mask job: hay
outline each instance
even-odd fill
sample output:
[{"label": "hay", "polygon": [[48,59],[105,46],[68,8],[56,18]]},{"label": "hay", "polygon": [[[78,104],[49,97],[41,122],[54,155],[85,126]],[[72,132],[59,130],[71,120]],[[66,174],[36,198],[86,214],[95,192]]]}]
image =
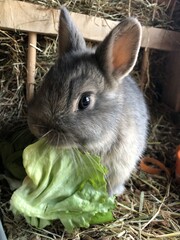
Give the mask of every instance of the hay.
[{"label": "hay", "polygon": [[[0,139],[10,133],[15,131],[15,127],[26,125],[26,111],[25,88],[25,83],[27,76],[26,68],[27,48],[27,41],[28,37],[26,33],[17,33],[9,31],[0,30],[0,42],[1,50],[0,48],[1,58],[0,77],[1,81],[0,90]],[[38,36],[38,44],[36,70],[36,86],[41,81],[54,61],[56,56],[56,37]]]},{"label": "hay", "polygon": [[[152,176],[144,173],[138,170],[132,177],[127,184],[127,191],[117,200],[117,208],[114,213],[116,221],[112,223],[103,225],[93,226],[88,229],[77,230],[73,235],[65,233],[59,221],[43,230],[39,230],[27,225],[23,218],[14,218],[9,208],[9,202],[12,192],[5,180],[0,180],[0,209],[2,214],[2,218],[9,240],[20,240],[29,239],[33,240],[48,239],[79,239],[90,240],[94,239],[109,240],[124,239],[128,240],[161,239],[169,239],[176,240],[180,238],[180,210],[179,190],[174,178],[168,179],[163,175],[159,176]],[[27,43],[27,34],[17,32],[0,30],[0,135],[0,139],[6,138],[14,132],[27,127],[26,118],[27,108],[25,98],[26,65]],[[172,121],[171,112],[161,104],[159,102],[159,97],[153,77],[154,71],[150,68],[150,82],[148,82],[145,89],[145,93],[152,117],[150,125],[148,144],[146,155],[154,157],[162,161],[169,167],[174,167],[175,160],[174,155],[177,144],[179,144],[180,132]],[[124,16],[132,15],[137,16],[141,20],[143,24],[169,28],[173,28],[170,21],[165,12],[167,6],[163,5],[158,6],[147,1],[97,1],[77,1],[60,1],[60,4],[65,3],[69,10],[103,17],[115,20],[119,20]],[[38,36],[36,74],[36,80],[37,86],[55,60],[57,41],[56,37]],[[34,2],[46,6],[59,7],[59,0],[39,1],[32,1],[27,2]],[[140,78],[141,54],[139,60],[133,73],[138,82]],[[153,61],[158,65],[163,64],[163,59],[153,57]]]},{"label": "hay", "polygon": [[174,29],[173,22],[167,13],[167,5],[163,0],[161,4],[156,1],[140,0],[120,0],[122,1],[116,0],[93,0],[95,1],[89,0],[78,0],[74,1],[68,0],[54,0],[50,1],[43,0],[39,1],[31,0],[27,0],[27,2],[36,3],[45,6],[59,8],[59,6],[64,5],[71,11],[79,13],[101,17],[108,19],[119,21],[123,18],[129,16],[133,16],[138,18],[143,25],[159,27],[169,29]]},{"label": "hay", "polygon": [[[105,240],[116,239],[135,239],[133,240],[146,239],[179,239],[180,233],[179,218],[180,220],[179,203],[180,205],[178,192],[171,180],[169,180],[162,176],[151,177],[139,171],[133,175],[127,186],[127,191],[122,197],[118,199],[117,206],[114,214],[117,219],[115,222],[109,224],[93,226],[91,228],[78,230],[72,234],[67,234],[58,222],[44,230],[39,230],[27,225],[23,219],[15,219],[8,210],[8,202],[4,202],[2,207],[3,209],[3,221],[9,236],[8,240],[21,239],[78,239],[101,239]],[[2,193],[9,191],[4,187]]]}]

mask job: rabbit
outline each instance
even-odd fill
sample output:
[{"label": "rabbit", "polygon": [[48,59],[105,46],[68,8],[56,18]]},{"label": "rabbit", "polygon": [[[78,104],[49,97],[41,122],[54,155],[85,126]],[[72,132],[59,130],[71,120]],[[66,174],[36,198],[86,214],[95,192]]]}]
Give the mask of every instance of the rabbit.
[{"label": "rabbit", "polygon": [[37,138],[46,137],[51,144],[66,148],[79,148],[101,157],[102,164],[109,170],[106,177],[109,196],[117,195],[121,195],[125,189],[124,185],[129,178],[138,161],[142,155],[146,145],[148,125],[148,110],[143,95],[134,81],[129,75],[136,62],[140,47],[141,37],[141,26],[137,19],[131,18],[124,19],[114,28],[96,48],[91,49],[87,47],[84,39],[73,22],[67,9],[62,6],[59,22],[58,57],[55,63],[47,73],[39,89],[30,103],[28,107],[28,115],[27,119],[30,130]]}]

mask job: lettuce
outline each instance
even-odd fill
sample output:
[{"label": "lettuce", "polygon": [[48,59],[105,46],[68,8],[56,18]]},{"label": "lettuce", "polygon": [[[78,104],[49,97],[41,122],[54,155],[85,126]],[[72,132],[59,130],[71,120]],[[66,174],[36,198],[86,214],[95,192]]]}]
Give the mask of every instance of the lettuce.
[{"label": "lettuce", "polygon": [[42,139],[24,149],[23,155],[23,162],[27,175],[23,182],[22,186],[15,191],[11,198],[11,208],[14,214],[21,214],[26,218],[27,222],[36,227],[43,228],[51,223],[54,219],[59,219],[68,232],[72,232],[74,228],[83,227],[88,227],[92,224],[96,224],[108,222],[114,220],[112,212],[115,207],[115,200],[113,197],[109,197],[106,188],[106,182],[104,177],[107,171],[100,163],[100,158],[96,156],[93,156],[88,153],[83,153],[76,149],[60,149],[60,148],[47,145]]}]

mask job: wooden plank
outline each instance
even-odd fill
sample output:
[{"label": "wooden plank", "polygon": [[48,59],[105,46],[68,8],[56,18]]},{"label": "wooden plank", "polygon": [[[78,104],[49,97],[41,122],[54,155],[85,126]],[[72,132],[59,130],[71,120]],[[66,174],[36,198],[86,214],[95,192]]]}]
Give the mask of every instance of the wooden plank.
[{"label": "wooden plank", "polygon": [[[3,29],[18,30],[30,32],[34,32],[42,34],[57,34],[59,15],[60,11],[52,8],[48,9],[42,6],[25,2],[16,1],[12,0],[0,0],[0,27]],[[116,21],[107,20],[97,17],[89,16],[82,14],[75,13],[71,13],[72,17],[79,29],[82,33],[85,39],[92,41],[102,41],[112,28],[119,23]],[[143,33],[141,46],[154,49],[173,51],[180,50],[180,33],[152,27],[143,27]]]},{"label": "wooden plank", "polygon": [[33,32],[45,34],[57,34],[58,18],[59,12],[56,10],[50,9],[46,9],[42,6],[29,3],[25,2],[10,0],[0,0],[0,27],[12,30],[12,29],[30,32]]},{"label": "wooden plank", "polygon": [[177,32],[163,29],[151,27],[144,27],[143,25],[143,35],[141,45],[142,47],[156,49],[160,50],[175,51],[180,51],[180,32]]}]

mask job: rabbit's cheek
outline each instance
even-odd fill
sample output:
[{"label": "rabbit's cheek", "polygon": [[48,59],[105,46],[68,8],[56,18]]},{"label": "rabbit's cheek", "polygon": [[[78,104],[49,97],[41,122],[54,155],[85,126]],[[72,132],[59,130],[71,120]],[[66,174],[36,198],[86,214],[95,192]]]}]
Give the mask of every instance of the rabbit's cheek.
[{"label": "rabbit's cheek", "polygon": [[91,152],[97,154],[102,154],[106,152],[111,149],[112,142],[114,142],[116,138],[116,133],[112,131],[109,131],[107,132],[101,137],[88,143],[87,142],[86,148]]}]

